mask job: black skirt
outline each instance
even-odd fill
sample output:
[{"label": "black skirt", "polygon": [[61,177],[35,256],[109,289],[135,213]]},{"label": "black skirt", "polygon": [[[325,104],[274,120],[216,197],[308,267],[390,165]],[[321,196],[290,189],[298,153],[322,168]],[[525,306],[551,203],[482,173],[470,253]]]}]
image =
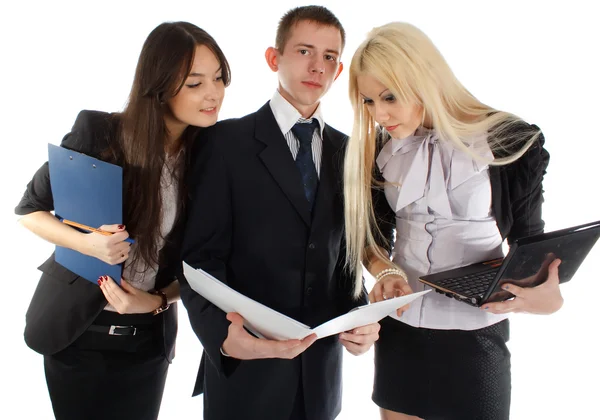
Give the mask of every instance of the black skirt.
[{"label": "black skirt", "polygon": [[[162,313],[154,317],[149,314],[121,315],[104,310],[95,321],[91,329],[83,333],[72,345],[53,355],[44,357],[44,364],[48,388],[56,420],[108,420],[155,420],[158,416],[167,374],[168,366],[164,353],[160,318]],[[106,332],[92,330],[101,330],[111,325],[136,326],[136,335],[111,335]]]},{"label": "black skirt", "polygon": [[418,416],[427,420],[467,420],[471,419],[486,420],[501,420],[509,418],[511,384],[510,367],[510,353],[506,345],[509,338],[509,322],[505,320],[491,326],[473,331],[451,330],[435,330],[413,327],[388,317],[381,321],[380,339],[375,343],[375,374],[373,400],[381,408],[410,415]]}]

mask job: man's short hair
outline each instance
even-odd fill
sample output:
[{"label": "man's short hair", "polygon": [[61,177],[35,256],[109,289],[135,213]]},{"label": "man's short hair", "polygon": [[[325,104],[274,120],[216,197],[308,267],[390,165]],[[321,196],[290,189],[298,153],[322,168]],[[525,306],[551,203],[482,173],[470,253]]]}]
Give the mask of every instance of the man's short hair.
[{"label": "man's short hair", "polygon": [[303,21],[309,21],[314,22],[320,25],[331,26],[339,30],[342,42],[342,51],[345,45],[345,31],[339,20],[331,11],[324,7],[312,5],[313,6],[305,6],[297,7],[288,11],[280,20],[278,25],[276,37],[275,48],[283,53],[285,45],[291,36],[291,33],[294,26]]}]

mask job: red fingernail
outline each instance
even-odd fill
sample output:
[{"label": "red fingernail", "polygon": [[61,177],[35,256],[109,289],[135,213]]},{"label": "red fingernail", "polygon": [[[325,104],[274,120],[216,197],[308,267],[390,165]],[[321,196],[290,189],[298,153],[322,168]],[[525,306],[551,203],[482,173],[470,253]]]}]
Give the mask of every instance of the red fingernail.
[{"label": "red fingernail", "polygon": [[100,276],[97,281],[97,284],[100,286],[102,282],[102,280]]},{"label": "red fingernail", "polygon": [[125,226],[121,224],[122,225],[118,225],[118,229],[122,230],[123,228],[124,230]]}]

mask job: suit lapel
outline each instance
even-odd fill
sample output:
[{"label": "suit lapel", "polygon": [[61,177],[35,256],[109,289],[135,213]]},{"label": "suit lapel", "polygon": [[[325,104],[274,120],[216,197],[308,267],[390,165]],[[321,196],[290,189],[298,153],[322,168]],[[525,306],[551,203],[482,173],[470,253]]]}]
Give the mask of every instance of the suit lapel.
[{"label": "suit lapel", "polygon": [[283,136],[268,103],[256,112],[256,122],[255,135],[257,139],[266,145],[265,149],[259,153],[259,157],[262,161],[274,179],[307,225],[311,224],[311,213],[302,186],[302,180],[284,136]]}]

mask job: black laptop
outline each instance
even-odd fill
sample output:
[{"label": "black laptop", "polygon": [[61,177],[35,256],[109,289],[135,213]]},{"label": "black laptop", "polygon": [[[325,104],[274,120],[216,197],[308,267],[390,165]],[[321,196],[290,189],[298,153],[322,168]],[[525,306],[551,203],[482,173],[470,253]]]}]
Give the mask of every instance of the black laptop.
[{"label": "black laptop", "polygon": [[600,221],[518,239],[510,247],[510,251],[506,257],[433,274],[422,276],[419,281],[432,287],[437,291],[471,305],[479,307],[485,303],[506,300],[515,296],[501,288],[504,283],[511,283],[523,287],[533,287],[544,282],[547,277],[549,264],[556,258],[560,258],[559,275],[561,283],[569,281],[575,273],[600,236]]}]

